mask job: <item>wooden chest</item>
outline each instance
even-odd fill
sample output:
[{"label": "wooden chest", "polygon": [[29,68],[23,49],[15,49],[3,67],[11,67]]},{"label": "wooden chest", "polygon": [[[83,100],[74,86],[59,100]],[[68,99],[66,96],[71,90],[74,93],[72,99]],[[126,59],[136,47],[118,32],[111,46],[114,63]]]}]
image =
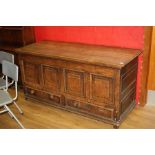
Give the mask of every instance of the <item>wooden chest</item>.
[{"label": "wooden chest", "polygon": [[48,41],[41,41],[43,42],[36,43],[20,48],[16,49],[16,51],[19,55],[19,59],[25,93],[26,98],[31,98],[55,106],[90,117],[112,124],[116,127],[118,127],[127,114],[132,110],[135,105],[136,84],[137,74],[138,55],[140,54],[140,50],[129,49],[115,48],[100,46],[72,43]]}]

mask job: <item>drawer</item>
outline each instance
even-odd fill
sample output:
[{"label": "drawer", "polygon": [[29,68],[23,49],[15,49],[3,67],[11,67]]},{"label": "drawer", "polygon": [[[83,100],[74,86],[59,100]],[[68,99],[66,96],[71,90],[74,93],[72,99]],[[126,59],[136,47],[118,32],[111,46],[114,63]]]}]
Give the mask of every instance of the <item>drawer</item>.
[{"label": "drawer", "polygon": [[114,109],[112,108],[105,107],[101,107],[87,103],[80,102],[70,99],[66,99],[66,106],[73,108],[75,108],[79,109],[79,110],[89,114],[95,116],[103,118],[103,117],[106,118],[113,120],[114,118]]},{"label": "drawer", "polygon": [[41,91],[32,89],[33,88],[26,88],[25,90],[26,96],[36,99],[40,101],[42,101],[50,103],[54,103],[64,105],[65,101],[64,103],[64,99],[61,95],[53,94]]},{"label": "drawer", "polygon": [[92,115],[101,117],[102,119],[102,117],[113,120],[114,116],[113,117],[114,113],[114,109],[110,108],[95,106],[97,105],[87,104],[81,104],[80,107],[80,109],[83,109],[91,113]]}]

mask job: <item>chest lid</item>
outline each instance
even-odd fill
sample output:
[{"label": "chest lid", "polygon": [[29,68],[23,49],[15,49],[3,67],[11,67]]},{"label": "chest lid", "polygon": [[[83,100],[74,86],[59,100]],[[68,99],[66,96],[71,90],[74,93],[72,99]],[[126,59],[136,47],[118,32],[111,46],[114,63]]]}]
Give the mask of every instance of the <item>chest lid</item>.
[{"label": "chest lid", "polygon": [[109,67],[121,69],[123,67],[135,58],[141,53],[140,50],[132,49],[120,48],[112,47],[108,47],[100,45],[93,45],[78,43],[59,42],[55,41],[40,41],[42,42],[35,43],[19,48],[16,49],[15,52],[23,54],[28,54],[45,57],[53,58],[57,59],[68,60],[78,62],[103,66],[107,66]]}]

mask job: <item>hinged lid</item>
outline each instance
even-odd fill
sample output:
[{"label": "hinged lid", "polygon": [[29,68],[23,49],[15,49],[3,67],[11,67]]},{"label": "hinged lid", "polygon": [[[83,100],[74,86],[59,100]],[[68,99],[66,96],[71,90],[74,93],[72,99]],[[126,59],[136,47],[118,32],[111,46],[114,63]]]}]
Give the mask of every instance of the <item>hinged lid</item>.
[{"label": "hinged lid", "polygon": [[77,43],[60,42],[52,41],[41,41],[41,42],[28,45],[21,48],[16,49],[16,53],[29,54],[39,56],[49,57],[54,58],[58,58],[58,59],[74,61],[84,63],[106,66],[120,69],[131,61],[141,53],[140,50],[133,49],[119,48],[109,47],[98,45],[92,45]]}]

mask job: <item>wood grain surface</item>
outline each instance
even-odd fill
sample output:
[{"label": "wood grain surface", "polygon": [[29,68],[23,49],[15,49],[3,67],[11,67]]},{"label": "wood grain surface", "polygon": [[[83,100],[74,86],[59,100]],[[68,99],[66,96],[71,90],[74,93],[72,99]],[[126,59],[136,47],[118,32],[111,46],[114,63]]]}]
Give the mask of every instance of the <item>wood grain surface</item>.
[{"label": "wood grain surface", "polygon": [[[39,102],[27,100],[24,99],[24,95],[22,91],[20,89],[19,95],[18,102],[17,102],[24,112],[24,115],[21,115],[13,104],[10,107],[25,127],[25,128],[30,129],[111,129],[112,127],[111,125],[85,117],[72,113],[62,110],[49,106],[40,104]],[[124,121],[121,125],[120,128],[125,129],[154,129],[155,127],[155,106],[147,104],[145,107],[136,107],[129,115]],[[0,116],[0,129],[7,129],[9,128],[14,129],[18,129],[19,127],[17,123],[6,113],[1,115]],[[11,90],[11,94],[14,94],[14,91]]]},{"label": "wood grain surface", "polygon": [[16,49],[16,52],[20,54],[25,54],[23,53],[39,56],[49,57],[61,59],[81,62],[93,64],[102,65],[110,67],[121,68],[124,66],[136,57],[141,53],[140,50],[119,48],[101,46],[97,45],[90,45],[78,43],[55,42],[53,41],[41,41],[43,42],[36,43],[29,45]]}]

